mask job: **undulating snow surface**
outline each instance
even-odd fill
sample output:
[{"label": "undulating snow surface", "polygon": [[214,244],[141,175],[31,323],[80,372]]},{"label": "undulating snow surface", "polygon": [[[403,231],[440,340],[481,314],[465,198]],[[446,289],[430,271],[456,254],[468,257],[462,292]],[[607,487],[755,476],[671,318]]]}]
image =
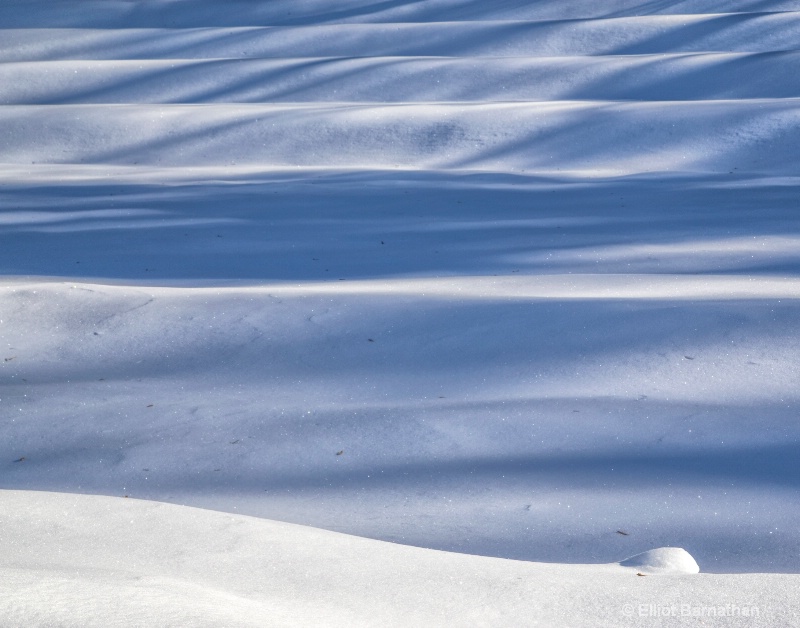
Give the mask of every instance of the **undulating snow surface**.
[{"label": "undulating snow surface", "polygon": [[[2,577],[12,595],[0,605],[0,623],[35,625],[263,625],[267,624],[534,625],[799,625],[799,575],[800,557],[800,1],[678,1],[276,0],[268,2],[4,0],[0,8],[0,462],[2,514]],[[758,608],[757,616],[662,617],[680,606]],[[401,547],[333,532],[417,546]]]},{"label": "undulating snow surface", "polygon": [[706,626],[712,623],[737,626],[789,626],[797,621],[797,606],[786,603],[796,598],[798,576],[778,574],[731,575],[693,574],[691,557],[681,548],[665,548],[612,565],[544,564],[434,551],[338,534],[333,532],[245,516],[116,497],[0,491],[3,551],[1,612],[4,625],[52,625],[77,628],[117,626],[536,626]]}]

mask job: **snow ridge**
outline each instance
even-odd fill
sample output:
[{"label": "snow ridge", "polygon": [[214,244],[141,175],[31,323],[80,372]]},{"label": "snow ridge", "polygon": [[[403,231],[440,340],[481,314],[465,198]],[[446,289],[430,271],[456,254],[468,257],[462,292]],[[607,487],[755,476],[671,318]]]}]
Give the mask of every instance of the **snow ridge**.
[{"label": "snow ridge", "polygon": [[[244,7],[231,26],[214,3],[150,3],[131,12],[123,3],[96,2],[92,11],[71,12],[62,3],[7,5],[8,24],[24,24],[30,15],[50,29],[4,28],[0,45],[0,124],[7,131],[0,140],[0,162],[180,166],[313,167],[317,166],[504,171],[627,173],[646,171],[741,171],[795,173],[798,165],[800,73],[785,70],[798,67],[800,19],[796,10],[752,11],[705,14],[697,3],[680,3],[667,14],[642,10],[633,2],[616,2],[617,10],[594,17],[582,3],[564,3],[558,14],[523,3],[493,10],[467,3],[388,3],[377,14],[369,4],[351,3],[331,16],[325,3]],[[71,13],[89,17],[92,29],[73,23],[62,29]]]}]

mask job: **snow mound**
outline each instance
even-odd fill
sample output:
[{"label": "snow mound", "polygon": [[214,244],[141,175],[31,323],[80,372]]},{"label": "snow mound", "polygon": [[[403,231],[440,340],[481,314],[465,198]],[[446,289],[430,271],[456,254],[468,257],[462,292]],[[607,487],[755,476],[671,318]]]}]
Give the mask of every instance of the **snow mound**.
[{"label": "snow mound", "polygon": [[[790,625],[785,618],[797,616],[797,595],[800,575],[765,574],[731,575],[708,574],[701,578],[639,579],[630,570],[607,564],[544,564],[453,553],[395,544],[271,520],[138,499],[32,491],[0,491],[0,579],[4,589],[0,605],[0,626],[126,627],[135,626],[229,627],[300,626],[352,627],[357,626],[573,626],[641,626],[647,613],[689,609],[746,608],[748,614],[726,617],[725,627]],[[692,559],[683,549],[663,548],[634,557],[640,566],[670,564],[685,568]]]},{"label": "snow mound", "polygon": [[700,569],[694,558],[683,548],[663,547],[647,551],[628,558],[620,562],[620,566],[636,568],[638,572],[649,574],[694,574],[699,573]]}]

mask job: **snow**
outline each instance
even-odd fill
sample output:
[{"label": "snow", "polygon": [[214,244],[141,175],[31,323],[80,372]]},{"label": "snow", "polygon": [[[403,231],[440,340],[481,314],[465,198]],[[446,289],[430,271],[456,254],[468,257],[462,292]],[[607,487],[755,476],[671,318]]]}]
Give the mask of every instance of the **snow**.
[{"label": "snow", "polygon": [[[411,625],[456,626],[493,625],[590,626],[707,625],[710,620],[722,625],[760,626],[791,625],[798,619],[786,605],[796,594],[797,576],[775,574],[743,575],[653,574],[648,560],[629,568],[621,565],[556,565],[440,552],[360,538],[317,529],[238,515],[117,497],[1,491],[4,555],[1,573],[5,592],[0,607],[6,624],[77,626],[296,626]],[[683,573],[692,557],[679,553],[676,567]]]},{"label": "snow", "polygon": [[35,625],[653,625],[799,625],[800,407],[799,51],[800,5],[795,1],[708,2],[397,0],[222,2],[217,0],[52,2],[8,0],[0,6],[0,453],[4,598],[0,623]]},{"label": "snow", "polygon": [[694,574],[699,573],[699,567],[691,555],[682,548],[657,548],[626,559],[620,562],[620,566],[637,568],[639,572],[643,572],[647,574]]}]

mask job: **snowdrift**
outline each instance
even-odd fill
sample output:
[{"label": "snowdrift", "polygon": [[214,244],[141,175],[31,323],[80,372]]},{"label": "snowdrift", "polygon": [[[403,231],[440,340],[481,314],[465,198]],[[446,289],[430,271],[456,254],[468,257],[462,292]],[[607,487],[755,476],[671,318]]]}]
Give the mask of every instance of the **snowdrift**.
[{"label": "snowdrift", "polygon": [[[438,626],[515,625],[629,626],[658,619],[670,626],[721,620],[724,625],[787,625],[793,617],[780,610],[796,589],[798,576],[777,575],[737,576],[681,575],[684,563],[691,560],[684,550],[665,548],[633,561],[634,565],[549,565],[441,552],[380,542],[294,525],[224,513],[130,499],[11,491],[1,492],[3,536],[14,541],[4,544],[2,613],[5,622],[29,625],[92,626],[284,626],[423,625]],[[738,598],[730,593],[746,581],[747,593]],[[664,558],[678,562],[678,569],[664,569]]]},{"label": "snowdrift", "polygon": [[800,570],[800,424],[800,270],[798,200],[800,161],[800,4],[795,0],[678,1],[606,0],[552,2],[463,0],[83,1],[5,0],[0,7],[0,460],[3,543],[0,623],[35,625],[650,625],[794,625],[798,621],[797,575]]}]

